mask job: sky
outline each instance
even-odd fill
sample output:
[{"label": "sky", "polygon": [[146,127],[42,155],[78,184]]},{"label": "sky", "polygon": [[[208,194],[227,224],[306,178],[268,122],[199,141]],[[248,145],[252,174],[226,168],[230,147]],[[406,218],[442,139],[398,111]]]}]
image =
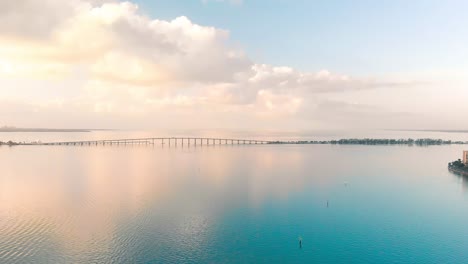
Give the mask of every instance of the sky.
[{"label": "sky", "polygon": [[233,0],[186,0],[182,1],[140,0],[125,2],[110,0],[20,0],[14,1],[0,0],[0,126],[67,128],[162,129],[213,129],[290,131],[336,129],[468,129],[466,118],[468,111],[468,29],[468,1],[403,0],[385,1],[345,0],[339,1]]}]

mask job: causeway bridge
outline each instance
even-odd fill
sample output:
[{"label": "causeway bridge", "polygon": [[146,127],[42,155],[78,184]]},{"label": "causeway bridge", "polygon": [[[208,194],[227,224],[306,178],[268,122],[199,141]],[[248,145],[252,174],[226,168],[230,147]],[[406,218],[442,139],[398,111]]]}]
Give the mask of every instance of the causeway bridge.
[{"label": "causeway bridge", "polygon": [[156,146],[154,145],[181,146],[200,146],[223,145],[247,145],[270,144],[276,144],[280,142],[276,141],[272,141],[252,139],[236,139],[222,138],[200,137],[160,137],[156,138],[144,138],[122,139],[97,140],[79,141],[50,142],[46,143],[37,143],[37,145],[67,146],[114,146],[145,145],[149,145]]}]

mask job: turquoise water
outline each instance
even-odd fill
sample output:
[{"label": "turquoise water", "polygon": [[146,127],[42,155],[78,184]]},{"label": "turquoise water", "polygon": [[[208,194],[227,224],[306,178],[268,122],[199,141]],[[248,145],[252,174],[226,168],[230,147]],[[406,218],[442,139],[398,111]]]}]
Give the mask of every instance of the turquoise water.
[{"label": "turquoise water", "polygon": [[[383,263],[468,263],[468,185],[465,179],[447,172],[447,162],[460,158],[463,146],[408,147],[402,146],[259,145],[255,146],[216,146],[197,148],[101,147],[50,147],[42,146],[0,147],[0,263]],[[299,236],[304,243],[299,247]]]}]

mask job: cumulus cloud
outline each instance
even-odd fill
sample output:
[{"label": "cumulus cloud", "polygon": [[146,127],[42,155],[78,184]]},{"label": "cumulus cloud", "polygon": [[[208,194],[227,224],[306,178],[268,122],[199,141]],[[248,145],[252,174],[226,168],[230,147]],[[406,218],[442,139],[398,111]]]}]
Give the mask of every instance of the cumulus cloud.
[{"label": "cumulus cloud", "polygon": [[[208,26],[197,25],[184,16],[169,21],[150,18],[142,14],[135,3],[99,0],[46,0],[42,1],[28,0],[0,1],[0,80],[23,79],[37,80],[48,79],[70,80],[79,71],[82,83],[80,93],[61,99],[60,109],[85,113],[106,113],[107,115],[129,113],[137,115],[162,114],[169,109],[186,117],[195,112],[204,113],[207,118],[214,118],[210,112],[222,113],[215,117],[224,115],[247,115],[254,122],[263,118],[281,118],[289,116],[301,116],[305,102],[321,94],[370,89],[400,84],[368,79],[362,79],[323,70],[318,72],[304,72],[288,67],[279,67],[253,62],[243,51],[230,46],[228,31]],[[0,94],[0,99],[8,98],[8,94]],[[227,1],[239,4],[243,1]],[[28,104],[40,104],[39,100]],[[34,89],[30,86],[22,89]],[[50,100],[55,94],[49,94]]]},{"label": "cumulus cloud", "polygon": [[[162,81],[189,82],[204,82],[233,81],[235,76],[249,67],[250,62],[242,52],[229,49],[226,45],[228,32],[211,27],[204,27],[194,24],[187,17],[180,17],[170,21],[152,20],[139,14],[137,6],[128,2],[120,3],[108,3],[98,6],[80,2],[62,6],[63,1],[49,0],[48,6],[56,1],[56,7],[43,10],[30,3],[35,1],[24,0],[19,6],[28,6],[27,10],[34,9],[39,13],[45,12],[45,14],[36,14],[37,19],[43,21],[44,27],[43,35],[48,38],[25,42],[22,37],[30,36],[29,31],[39,31],[33,28],[29,29],[30,24],[25,20],[18,19],[17,23],[7,23],[10,31],[18,34],[4,33],[2,37],[10,36],[11,40],[3,42],[0,53],[7,60],[3,62],[3,68],[14,69],[16,64],[24,65],[34,62],[68,66],[72,67],[79,63],[86,63],[92,74],[99,78],[115,79],[135,83],[145,83],[149,85],[157,85]],[[60,20],[53,17],[47,20],[47,12],[55,13],[62,8],[76,11],[73,16]],[[7,13],[14,13],[18,16],[28,17],[29,13],[23,14],[17,8]]]}]

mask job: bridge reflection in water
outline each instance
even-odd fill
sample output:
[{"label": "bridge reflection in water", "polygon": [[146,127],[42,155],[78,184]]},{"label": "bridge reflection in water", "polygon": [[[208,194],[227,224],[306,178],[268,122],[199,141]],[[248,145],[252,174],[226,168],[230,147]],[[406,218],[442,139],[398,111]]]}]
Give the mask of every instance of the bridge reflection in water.
[{"label": "bridge reflection in water", "polygon": [[162,137],[160,138],[147,138],[125,139],[100,140],[78,141],[56,142],[41,143],[40,145],[69,146],[77,146],[120,145],[124,146],[133,145],[147,145],[152,146],[156,145],[181,146],[199,146],[222,145],[239,145],[268,144],[272,144],[279,143],[276,141],[272,141],[249,139],[237,139],[215,138],[187,137]]}]

